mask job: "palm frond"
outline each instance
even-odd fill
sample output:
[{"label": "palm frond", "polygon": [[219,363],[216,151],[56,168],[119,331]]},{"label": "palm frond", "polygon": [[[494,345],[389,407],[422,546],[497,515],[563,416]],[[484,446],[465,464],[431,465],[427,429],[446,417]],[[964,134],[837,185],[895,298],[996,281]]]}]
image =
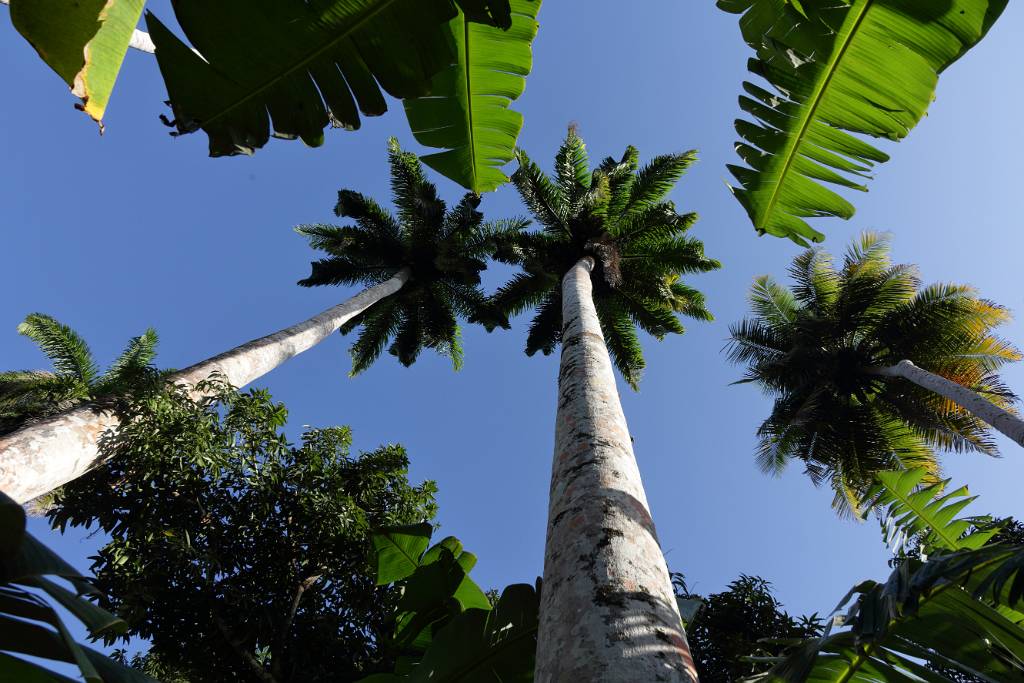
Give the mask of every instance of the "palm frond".
[{"label": "palm frond", "polygon": [[510,178],[521,198],[533,215],[545,229],[554,232],[567,232],[569,227],[565,224],[566,210],[566,198],[546,174],[522,150],[518,150],[516,156],[519,166]]},{"label": "palm frond", "polygon": [[539,350],[545,355],[550,355],[561,341],[562,327],[562,296],[560,288],[555,288],[550,290],[537,307],[537,312],[531,322],[528,333],[525,350],[527,355],[532,356]]},{"label": "palm frond", "polygon": [[595,302],[598,311],[603,335],[612,362],[632,389],[638,390],[642,372],[645,366],[642,350],[633,321],[622,303],[621,297],[600,299]]},{"label": "palm frond", "polygon": [[39,313],[31,313],[17,328],[19,333],[35,341],[52,362],[57,373],[69,377],[86,386],[91,385],[97,378],[99,372],[87,343],[72,329],[50,316]]},{"label": "palm frond", "polygon": [[698,159],[695,149],[685,152],[658,156],[653,159],[638,172],[630,190],[629,199],[622,213],[628,215],[641,211],[662,201],[692,164]]},{"label": "palm frond", "polygon": [[566,203],[566,210],[571,215],[579,211],[591,185],[591,175],[589,167],[589,160],[583,140],[571,126],[568,133],[555,156],[555,177],[559,193]]},{"label": "palm frond", "polygon": [[360,333],[350,350],[352,366],[349,376],[358,375],[370,367],[380,355],[385,347],[398,331],[400,308],[397,298],[389,297],[368,309],[362,314],[359,323],[361,327]]},{"label": "palm frond", "polygon": [[97,381],[97,393],[119,393],[127,389],[143,375],[152,368],[152,362],[155,358],[158,341],[157,333],[150,327],[142,335],[132,338],[127,346],[106,371]]}]

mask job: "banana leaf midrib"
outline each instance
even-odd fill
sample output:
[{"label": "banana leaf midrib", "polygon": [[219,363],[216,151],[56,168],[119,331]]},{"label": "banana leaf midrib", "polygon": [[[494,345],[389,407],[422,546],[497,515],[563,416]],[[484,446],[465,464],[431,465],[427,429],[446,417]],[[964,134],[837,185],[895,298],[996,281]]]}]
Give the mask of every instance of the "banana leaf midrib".
[{"label": "banana leaf midrib", "polygon": [[463,14],[462,19],[464,40],[463,41],[464,59],[460,61],[464,63],[464,76],[467,100],[466,117],[470,158],[470,165],[472,177],[472,185],[474,190],[478,185],[477,156],[475,142],[475,133],[473,113],[473,96],[470,69],[470,32],[469,27],[470,23]]},{"label": "banana leaf midrib", "polygon": [[199,123],[197,127],[203,127],[211,124],[226,116],[235,110],[261,95],[299,70],[304,68],[321,56],[335,47],[343,40],[348,39],[351,35],[393,4],[397,0],[381,0],[377,7],[369,11],[360,19],[354,22],[339,35],[315,50],[311,54],[286,68],[257,88],[250,91],[243,97]]},{"label": "banana leaf midrib", "polygon": [[799,131],[784,151],[785,160],[777,180],[774,184],[766,207],[760,218],[758,228],[763,230],[777,203],[784,183],[799,153],[799,149],[814,119],[815,114],[825,95],[827,87],[839,69],[839,65],[848,48],[852,43],[859,27],[875,0],[865,0],[859,12],[855,14],[856,8],[850,8],[851,16],[847,17],[840,29],[840,36],[844,36],[844,30],[848,24],[852,24],[841,45],[837,47],[824,71],[825,76],[814,89],[811,98],[813,102],[811,106],[802,108],[804,112],[799,124]]}]

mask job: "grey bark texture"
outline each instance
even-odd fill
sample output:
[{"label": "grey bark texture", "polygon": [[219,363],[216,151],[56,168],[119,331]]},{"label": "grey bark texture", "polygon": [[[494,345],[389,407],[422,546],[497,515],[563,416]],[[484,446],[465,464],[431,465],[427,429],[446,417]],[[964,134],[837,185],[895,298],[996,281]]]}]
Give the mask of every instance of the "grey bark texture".
[{"label": "grey bark texture", "polygon": [[883,376],[903,378],[917,385],[940,395],[952,401],[1020,445],[1024,447],[1024,420],[1001,408],[974,391],[946,378],[922,369],[909,360],[903,360],[894,366],[870,369],[872,373]]},{"label": "grey bark texture", "polygon": [[[48,492],[86,473],[100,458],[98,440],[104,432],[119,425],[116,416],[90,403],[28,425],[19,430],[0,438],[0,490],[18,502],[23,503]],[[218,371],[231,385],[242,387],[272,370],[294,356],[307,350],[329,336],[345,322],[380,300],[396,292],[407,282],[410,275],[408,269],[403,269],[386,282],[364,290],[346,301],[302,322],[269,335],[246,343],[171,375],[170,382],[191,386]]]},{"label": "grey bark texture", "polygon": [[595,263],[584,257],[563,277],[563,326],[556,427],[535,678],[538,683],[663,681],[695,683],[697,678],[666,565],[651,518],[609,358],[592,297],[591,272]]}]

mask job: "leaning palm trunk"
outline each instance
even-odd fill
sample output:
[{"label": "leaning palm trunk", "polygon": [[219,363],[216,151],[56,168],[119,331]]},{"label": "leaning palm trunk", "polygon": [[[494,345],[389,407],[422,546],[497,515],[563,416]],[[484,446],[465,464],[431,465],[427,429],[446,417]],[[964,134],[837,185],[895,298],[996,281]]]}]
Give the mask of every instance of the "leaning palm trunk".
[{"label": "leaning palm trunk", "polygon": [[1024,420],[1001,408],[974,391],[946,378],[922,369],[909,360],[902,360],[894,366],[870,369],[869,372],[881,376],[903,378],[923,388],[938,394],[952,401],[1020,445],[1024,446]]},{"label": "leaning palm trunk", "polygon": [[540,683],[568,681],[665,681],[695,683],[697,679],[667,569],[651,518],[592,296],[591,272],[595,263],[588,257],[579,261],[563,278],[563,327],[556,428],[535,679]]},{"label": "leaning palm trunk", "polygon": [[[48,492],[86,473],[100,458],[98,441],[101,434],[119,424],[118,418],[111,412],[90,403],[30,424],[0,439],[0,490],[18,502],[23,503]],[[171,375],[169,380],[179,385],[193,385],[217,372],[230,384],[241,387],[269,372],[294,356],[314,346],[335,331],[344,323],[382,299],[398,291],[409,279],[409,269],[402,269],[387,281],[363,291],[344,302],[298,324],[244,344]]]}]

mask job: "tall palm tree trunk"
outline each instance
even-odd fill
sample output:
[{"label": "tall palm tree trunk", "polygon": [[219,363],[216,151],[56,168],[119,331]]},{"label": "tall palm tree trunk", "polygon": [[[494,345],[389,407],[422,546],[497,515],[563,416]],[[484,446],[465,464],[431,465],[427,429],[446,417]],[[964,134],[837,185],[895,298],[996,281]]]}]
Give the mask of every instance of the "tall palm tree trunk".
[{"label": "tall palm tree trunk", "polygon": [[944,397],[952,401],[1020,445],[1024,446],[1024,420],[1001,408],[974,391],[946,378],[922,369],[909,360],[902,360],[894,366],[870,369],[869,372],[880,376],[902,378]]},{"label": "tall palm tree trunk", "polygon": [[[118,425],[118,417],[90,403],[28,425],[19,430],[0,438],[0,490],[21,504],[33,499],[86,473],[99,459],[98,439],[103,432]],[[402,269],[387,281],[366,290],[312,318],[264,337],[246,343],[173,374],[169,381],[184,385],[192,385],[218,371],[233,386],[242,387],[272,370],[294,356],[316,345],[346,322],[378,301],[398,291],[409,279],[409,269]]]},{"label": "tall palm tree trunk", "polygon": [[665,681],[695,683],[697,678],[664,559],[651,518],[592,296],[592,258],[583,258],[563,277],[563,327],[556,427],[535,679],[539,683],[560,683],[564,681]]}]

